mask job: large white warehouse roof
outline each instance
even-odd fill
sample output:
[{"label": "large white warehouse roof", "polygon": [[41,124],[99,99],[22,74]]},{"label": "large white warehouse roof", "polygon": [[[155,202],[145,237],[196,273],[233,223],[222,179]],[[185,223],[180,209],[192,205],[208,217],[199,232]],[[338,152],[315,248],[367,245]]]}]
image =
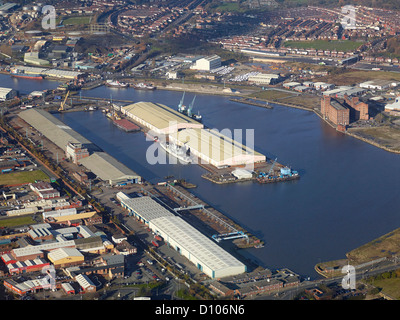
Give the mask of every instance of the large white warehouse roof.
[{"label": "large white warehouse roof", "polygon": [[158,218],[165,216],[174,216],[173,214],[154,200],[148,196],[142,196],[144,197],[130,198],[126,199],[125,197],[121,199],[121,205],[129,210],[133,215],[147,223],[152,220]]},{"label": "large white warehouse roof", "polygon": [[205,129],[188,129],[177,132],[179,133],[170,136],[170,139],[178,145],[184,145],[188,148],[190,148],[191,153],[203,160],[217,167],[227,165],[232,166],[237,165],[250,164],[258,162],[266,161],[266,156],[261,154],[221,133],[217,130]]},{"label": "large white warehouse roof", "polygon": [[242,273],[246,271],[246,266],[241,262],[204,235],[181,218],[176,216],[166,216],[151,220],[149,225],[152,230],[160,235],[167,242],[185,256],[201,270],[212,278],[216,278],[225,277]]},{"label": "large white warehouse roof", "polygon": [[154,131],[156,133],[161,133],[166,134],[174,132],[180,129],[189,128],[203,128],[202,124],[187,116],[169,107],[159,103],[145,102],[138,102],[136,103],[122,107],[121,112],[135,121]]},{"label": "large white warehouse roof", "polygon": [[88,140],[58,119],[45,110],[37,109],[28,109],[30,110],[23,111],[19,113],[19,116],[25,121],[62,149],[64,150],[69,142],[80,143],[92,149],[98,149]]}]

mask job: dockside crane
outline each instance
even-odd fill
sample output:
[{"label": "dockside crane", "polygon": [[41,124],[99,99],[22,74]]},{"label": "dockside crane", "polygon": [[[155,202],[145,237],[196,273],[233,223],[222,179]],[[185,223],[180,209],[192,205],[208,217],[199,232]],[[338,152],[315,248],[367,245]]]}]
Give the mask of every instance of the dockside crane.
[{"label": "dockside crane", "polygon": [[272,176],[271,175],[273,172],[273,170],[277,160],[277,159],[276,157],[269,171],[268,172],[268,176]]},{"label": "dockside crane", "polygon": [[71,91],[68,91],[64,99],[61,103],[59,108],[58,111],[61,112],[65,110],[65,105],[70,92]]},{"label": "dockside crane", "polygon": [[184,92],[182,97],[178,106],[178,111],[182,113],[184,112],[185,108],[185,106],[183,105],[185,94],[185,92]]},{"label": "dockside crane", "polygon": [[192,117],[192,111],[194,103],[196,97],[195,95],[191,103],[188,108],[187,115],[190,117]]}]

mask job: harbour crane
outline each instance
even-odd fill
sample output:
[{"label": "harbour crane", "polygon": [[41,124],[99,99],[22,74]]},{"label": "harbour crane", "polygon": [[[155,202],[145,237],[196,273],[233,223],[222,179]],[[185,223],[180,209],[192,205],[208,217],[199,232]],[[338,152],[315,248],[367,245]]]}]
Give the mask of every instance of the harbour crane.
[{"label": "harbour crane", "polygon": [[277,160],[277,159],[276,157],[269,171],[268,172],[268,176],[270,176],[273,172],[273,170]]},{"label": "harbour crane", "polygon": [[60,108],[57,110],[60,112],[64,111],[66,101],[69,95],[70,91],[68,91],[64,99],[61,103]]},{"label": "harbour crane", "polygon": [[188,108],[187,113],[188,116],[191,117],[192,117],[192,111],[194,103],[196,97],[195,95],[191,103]]},{"label": "harbour crane", "polygon": [[185,106],[183,104],[184,100],[185,92],[184,92],[182,97],[178,106],[178,111],[182,113],[185,111]]}]

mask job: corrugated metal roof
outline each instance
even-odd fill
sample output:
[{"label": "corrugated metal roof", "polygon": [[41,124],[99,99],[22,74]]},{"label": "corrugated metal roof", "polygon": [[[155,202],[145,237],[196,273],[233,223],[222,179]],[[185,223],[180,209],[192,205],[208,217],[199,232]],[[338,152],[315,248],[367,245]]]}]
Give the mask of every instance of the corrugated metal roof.
[{"label": "corrugated metal roof", "polygon": [[168,237],[178,244],[180,248],[190,252],[190,256],[194,257],[200,261],[203,266],[206,266],[215,271],[217,271],[225,268],[236,267],[243,267],[243,271],[245,269],[245,265],[204,235],[181,218],[176,216],[170,216],[166,217],[160,217],[151,221],[151,227],[156,230],[168,235]]},{"label": "corrugated metal roof", "polygon": [[218,165],[228,164],[229,165],[251,163],[267,160],[265,156],[219,132],[217,130],[205,129],[186,129],[178,132],[178,134],[170,136],[173,140],[177,140],[178,145],[184,145],[192,151],[197,151],[202,159],[209,159],[213,161],[213,164],[218,163]]},{"label": "corrugated metal roof", "polygon": [[45,110],[37,109],[31,109],[20,112],[19,115],[22,119],[32,126],[59,147],[64,150],[69,142],[80,143],[92,149],[98,150],[98,148],[90,141],[78,133]]},{"label": "corrugated metal roof", "polygon": [[83,289],[86,289],[91,286],[95,286],[92,282],[86,275],[80,274],[75,278],[75,279]]},{"label": "corrugated metal roof", "polygon": [[52,251],[48,254],[48,258],[53,262],[70,257],[83,257],[83,254],[79,252],[80,251],[75,248],[60,248]]},{"label": "corrugated metal roof", "polygon": [[122,181],[128,179],[142,179],[139,175],[114,158],[108,154],[104,152],[95,152],[88,157],[84,158],[80,160],[81,164],[91,171],[103,180],[115,182]]},{"label": "corrugated metal roof", "polygon": [[144,196],[142,197],[132,198],[121,200],[129,209],[133,211],[143,219],[146,221],[150,221],[153,219],[165,216],[174,216],[173,214],[154,200],[148,196]]},{"label": "corrugated metal roof", "polygon": [[122,112],[128,116],[134,119],[136,117],[142,120],[146,126],[151,128],[151,126],[159,130],[165,130],[171,127],[177,126],[174,131],[175,131],[183,126],[186,127],[201,128],[204,126],[202,124],[187,116],[169,107],[159,103],[145,102],[138,102],[136,103],[122,107]]}]

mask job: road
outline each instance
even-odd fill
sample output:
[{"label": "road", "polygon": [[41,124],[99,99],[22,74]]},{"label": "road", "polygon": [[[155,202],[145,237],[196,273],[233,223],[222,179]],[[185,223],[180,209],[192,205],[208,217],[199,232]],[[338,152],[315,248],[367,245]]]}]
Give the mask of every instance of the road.
[{"label": "road", "polygon": [[[297,295],[303,291],[307,289],[315,288],[321,285],[325,285],[328,286],[334,284],[341,286],[343,278],[345,275],[344,273],[343,276],[333,277],[335,278],[319,279],[311,281],[304,281],[295,287],[284,288],[278,291],[268,295],[257,296],[254,300],[291,300]],[[355,278],[356,283],[362,279],[377,275],[386,272],[395,270],[400,268],[400,262],[396,259],[391,259],[378,263],[373,266],[366,267],[362,269],[357,269],[355,273],[356,279]]]}]

